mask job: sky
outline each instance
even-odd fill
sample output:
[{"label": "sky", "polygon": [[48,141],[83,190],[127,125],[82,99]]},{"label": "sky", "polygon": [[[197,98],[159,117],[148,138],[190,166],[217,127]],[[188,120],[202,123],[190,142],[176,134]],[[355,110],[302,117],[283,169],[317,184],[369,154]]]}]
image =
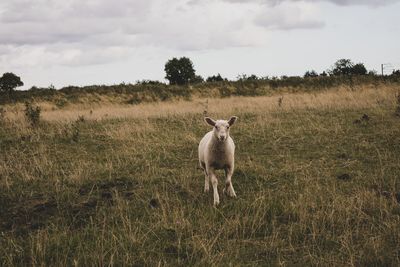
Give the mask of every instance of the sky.
[{"label": "sky", "polygon": [[72,85],[78,86],[100,84],[134,83],[140,79],[165,81],[164,65],[170,58],[186,56],[192,60],[197,74],[206,77],[219,73],[224,77],[233,79],[242,74],[262,76],[301,75],[308,70],[324,71],[331,67],[337,59],[348,58],[355,63],[362,62],[370,70],[380,71],[381,63],[392,63],[385,72],[391,72],[390,68],[400,69],[400,0],[206,0],[19,0],[0,0],[0,73],[12,72],[19,76],[25,84],[21,89],[28,89],[33,86],[46,87],[53,85],[57,88]]}]

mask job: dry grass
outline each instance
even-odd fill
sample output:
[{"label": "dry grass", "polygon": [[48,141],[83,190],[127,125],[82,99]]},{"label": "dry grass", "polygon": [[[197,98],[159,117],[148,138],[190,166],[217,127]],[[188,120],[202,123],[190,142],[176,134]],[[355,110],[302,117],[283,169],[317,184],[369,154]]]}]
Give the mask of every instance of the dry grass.
[{"label": "dry grass", "polygon": [[[71,104],[63,108],[57,108],[54,104],[47,102],[36,103],[42,108],[42,116],[43,120],[51,122],[73,121],[77,119],[81,116],[88,120],[97,120],[119,118],[140,118],[161,117],[174,115],[197,114],[201,114],[206,108],[209,114],[228,115],[243,110],[254,113],[263,113],[268,112],[302,110],[306,109],[333,110],[375,108],[382,105],[387,106],[392,106],[396,104],[396,100],[395,96],[399,89],[392,85],[377,89],[373,87],[360,89],[353,91],[343,87],[338,88],[324,92],[312,93],[305,93],[281,94],[274,96],[246,97],[236,97],[209,99],[195,99],[192,101],[175,101],[169,102],[147,103],[136,105],[115,105],[105,99],[104,102],[98,102],[92,105],[87,103],[83,104]],[[8,120],[23,120],[23,104],[19,104],[5,107]],[[279,104],[279,98],[283,98],[281,106]],[[224,106],[222,111],[220,106]]]},{"label": "dry grass", "polygon": [[[212,195],[202,193],[203,175],[197,168],[197,143],[208,128],[202,121],[205,99],[182,102],[170,102],[132,106],[98,105],[67,106],[61,110],[39,102],[43,111],[43,123],[34,130],[25,123],[20,106],[8,106],[5,121],[0,129],[0,213],[0,265],[64,266],[113,265],[189,266],[261,265],[395,266],[400,264],[400,183],[400,130],[398,117],[394,116],[396,102],[394,86],[375,89],[367,88],[351,91],[340,89],[313,94],[303,93],[284,95],[281,108],[278,104],[279,95],[268,97],[237,97],[208,100],[208,114],[217,117],[234,114],[239,116],[239,121],[231,131],[237,145],[236,171],[232,179],[239,198],[234,200],[223,197],[218,209],[212,208]],[[363,114],[368,114],[368,119],[362,119]],[[83,115],[85,120],[76,120]]]}]

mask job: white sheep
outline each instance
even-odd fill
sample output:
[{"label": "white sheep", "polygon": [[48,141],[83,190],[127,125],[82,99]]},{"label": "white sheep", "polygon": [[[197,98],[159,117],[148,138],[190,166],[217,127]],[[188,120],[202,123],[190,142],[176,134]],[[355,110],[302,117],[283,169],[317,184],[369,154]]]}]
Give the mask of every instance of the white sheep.
[{"label": "white sheep", "polygon": [[235,145],[232,138],[229,135],[229,128],[234,124],[237,119],[237,116],[232,116],[228,121],[224,120],[217,120],[217,121],[205,116],[205,120],[209,125],[213,126],[213,130],[207,133],[200,142],[199,147],[199,159],[200,167],[204,170],[205,180],[204,192],[209,192],[209,181],[211,181],[213,187],[214,201],[214,206],[219,205],[219,196],[217,187],[218,183],[215,170],[224,169],[226,178],[224,192],[231,197],[236,197],[236,195],[231,180],[234,169],[234,159]]}]

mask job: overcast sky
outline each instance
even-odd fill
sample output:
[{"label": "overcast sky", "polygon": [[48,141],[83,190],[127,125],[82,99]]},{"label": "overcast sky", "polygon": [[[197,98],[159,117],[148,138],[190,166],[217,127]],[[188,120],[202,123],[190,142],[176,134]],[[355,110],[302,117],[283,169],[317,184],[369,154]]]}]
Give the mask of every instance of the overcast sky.
[{"label": "overcast sky", "polygon": [[351,58],[355,63],[363,62],[368,69],[380,70],[380,63],[392,63],[394,68],[400,68],[400,0],[249,0],[245,1],[233,0],[43,0],[0,0],[0,74],[11,71],[21,77],[27,89],[34,85],[46,87],[53,83],[57,88],[68,85],[115,84],[145,79],[165,81],[164,64],[169,58],[186,56],[192,59],[197,73],[205,77],[218,73],[233,80],[239,74],[255,74],[260,76],[303,75],[306,70],[314,69],[319,72],[327,69],[339,58]]}]

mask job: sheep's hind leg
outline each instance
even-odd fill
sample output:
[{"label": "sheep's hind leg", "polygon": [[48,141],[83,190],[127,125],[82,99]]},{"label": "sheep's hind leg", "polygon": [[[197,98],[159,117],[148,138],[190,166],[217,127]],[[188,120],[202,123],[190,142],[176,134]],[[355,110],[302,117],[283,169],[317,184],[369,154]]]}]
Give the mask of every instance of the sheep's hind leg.
[{"label": "sheep's hind leg", "polygon": [[231,179],[233,174],[233,168],[228,167],[226,168],[225,169],[226,180],[225,183],[225,187],[223,191],[226,194],[231,197],[236,197],[236,194],[233,187]]},{"label": "sheep's hind leg", "polygon": [[204,163],[202,161],[200,164],[202,169],[203,169],[205,177],[204,191],[205,193],[209,192],[209,180],[210,180],[206,170],[206,167]]},{"label": "sheep's hind leg", "polygon": [[206,171],[204,169],[205,179],[204,191],[205,193],[209,192],[209,176],[208,176]]}]

